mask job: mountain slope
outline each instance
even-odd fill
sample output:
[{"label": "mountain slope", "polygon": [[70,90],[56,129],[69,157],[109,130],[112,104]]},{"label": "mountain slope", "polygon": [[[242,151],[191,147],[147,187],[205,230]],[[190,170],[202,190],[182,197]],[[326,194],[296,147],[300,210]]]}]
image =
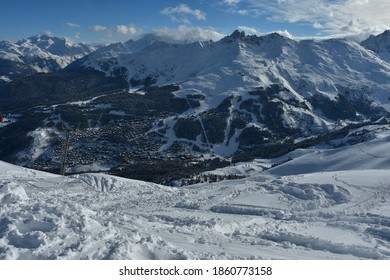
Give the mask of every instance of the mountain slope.
[{"label": "mountain slope", "polygon": [[12,80],[16,80],[20,78],[28,76],[33,74],[36,73],[35,69],[30,66],[23,63],[11,60],[4,59],[0,59],[0,84],[6,82],[11,82]]},{"label": "mountain slope", "polygon": [[376,36],[372,35],[361,43],[364,47],[376,53],[382,59],[387,62],[390,62],[390,30],[387,30],[381,34],[377,35]]},{"label": "mountain slope", "polygon": [[[329,131],[330,127],[339,126],[342,121],[361,121],[365,119],[374,119],[387,114],[389,109],[390,65],[386,64],[375,55],[357,43],[345,40],[305,41],[298,42],[284,37],[278,34],[271,34],[263,37],[249,36],[237,31],[218,42],[198,42],[187,44],[177,44],[158,41],[148,47],[137,52],[113,51],[100,56],[86,56],[81,66],[102,71],[111,76],[124,76],[131,87],[154,85],[177,84],[181,89],[173,93],[178,97],[190,100],[196,99],[196,105],[182,115],[180,120],[193,124],[197,134],[187,138],[178,126],[171,122],[166,127],[172,135],[172,128],[178,137],[193,141],[199,136],[206,145],[216,144],[220,154],[230,154],[236,150],[235,143],[245,136],[241,132],[246,129],[257,131],[259,135],[274,134],[278,128],[278,139],[295,132],[307,134]],[[204,116],[218,111],[221,130],[216,132],[217,136],[210,136],[211,130],[204,126]],[[233,124],[246,122],[237,127]]]},{"label": "mountain slope", "polygon": [[369,134],[371,138],[375,134],[375,138],[364,142],[346,147],[331,149],[313,149],[313,151],[308,150],[309,154],[303,154],[299,155],[302,151],[293,152],[285,157],[292,156],[293,160],[269,170],[271,173],[277,175],[293,175],[306,173],[340,171],[342,170],[377,169],[388,169],[390,165],[390,153],[388,152],[390,147],[390,135],[388,130],[388,126],[372,126],[352,132],[351,135],[359,135],[368,130],[371,132]]},{"label": "mountain slope", "polygon": [[[356,42],[338,39],[319,41],[306,40],[297,42],[277,34],[271,34],[263,37],[247,36],[242,33],[236,32],[218,42],[198,42],[187,44],[170,43],[156,40],[151,46],[136,51],[123,49],[117,52],[113,50],[101,56],[89,56],[84,59],[83,67],[92,67],[113,76],[117,69],[126,68],[125,74],[131,85],[134,80],[142,81],[147,78],[152,79],[157,85],[169,83],[181,83],[192,80],[196,77],[212,73],[221,76],[220,83],[213,90],[217,92],[227,88],[231,89],[231,84],[221,87],[229,79],[234,78],[238,88],[246,84],[246,89],[252,90],[259,86],[267,86],[276,83],[302,91],[302,80],[308,83],[306,91],[311,90],[316,93],[322,90],[335,94],[340,90],[337,86],[346,87],[351,84],[358,86],[370,82],[369,87],[374,82],[379,83],[386,88],[389,75],[384,71],[389,68]],[[357,84],[357,78],[364,80]],[[239,74],[241,78],[234,77]]]}]

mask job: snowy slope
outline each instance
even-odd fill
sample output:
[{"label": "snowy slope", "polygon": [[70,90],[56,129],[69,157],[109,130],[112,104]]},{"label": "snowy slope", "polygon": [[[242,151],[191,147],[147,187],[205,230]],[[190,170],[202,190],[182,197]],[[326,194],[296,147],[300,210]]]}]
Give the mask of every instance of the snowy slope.
[{"label": "snowy slope", "polygon": [[[333,165],[335,158],[331,155],[338,153],[346,158],[352,153],[348,148],[326,153],[319,151],[310,151],[296,161],[295,175],[284,176],[281,169],[274,173],[259,173],[247,179],[174,188],[100,174],[87,174],[65,177],[29,170],[0,162],[0,259],[330,259],[390,259],[390,177],[388,161],[367,157],[360,167],[351,159],[342,163],[344,171],[326,169]],[[388,131],[382,131],[362,148],[367,154],[387,150]],[[309,172],[304,168],[317,160],[320,153],[324,153],[323,162]],[[287,165],[293,169],[294,160]]]},{"label": "snowy slope", "polygon": [[[275,158],[267,159],[256,159],[252,161],[235,163],[230,166],[207,172],[204,174],[227,175],[236,175],[251,176],[263,171],[276,176],[287,176],[322,172],[359,170],[387,170],[390,166],[390,153],[388,152],[390,148],[390,125],[370,125],[358,129],[352,130],[346,137],[332,141],[332,145],[327,145],[323,144],[305,149],[298,149]],[[341,146],[336,149],[332,146]]]},{"label": "snowy slope", "polygon": [[333,149],[323,149],[301,150],[295,151],[283,157],[291,156],[293,160],[271,169],[270,172],[275,175],[291,175],[302,174],[325,171],[356,170],[363,169],[388,169],[390,166],[390,132],[388,127],[380,127],[373,126],[364,128],[372,130],[372,133],[378,133],[375,139],[357,144],[351,146]]},{"label": "snowy slope", "polygon": [[361,43],[364,47],[376,53],[379,57],[385,61],[390,62],[390,30],[387,30],[381,34],[377,35],[376,36],[372,35]]},{"label": "snowy slope", "polygon": [[34,68],[22,62],[18,62],[13,60],[0,58],[0,83],[2,82],[6,82],[8,83],[14,80],[34,74],[36,71]]}]

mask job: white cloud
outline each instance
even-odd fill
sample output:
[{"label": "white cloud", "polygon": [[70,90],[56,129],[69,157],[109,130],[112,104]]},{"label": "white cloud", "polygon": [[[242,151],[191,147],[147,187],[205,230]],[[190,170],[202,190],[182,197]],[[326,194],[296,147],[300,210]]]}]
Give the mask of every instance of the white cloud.
[{"label": "white cloud", "polygon": [[261,33],[255,28],[246,26],[237,26],[238,30],[244,31],[246,34],[253,35],[257,35]]},{"label": "white cloud", "polygon": [[324,25],[318,22],[314,22],[313,25],[314,28],[319,29],[323,29],[324,27]]},{"label": "white cloud", "polygon": [[290,33],[286,30],[276,30],[278,31],[274,31],[270,33],[277,33],[283,36],[291,39],[295,39],[297,37],[295,37]]},{"label": "white cloud", "polygon": [[98,25],[96,25],[92,27],[91,26],[90,30],[96,32],[104,32],[108,30],[108,28],[104,26]]},{"label": "white cloud", "polygon": [[172,21],[177,22],[186,23],[186,24],[190,23],[190,19],[186,17],[190,15],[190,17],[200,21],[201,20],[206,20],[206,13],[200,10],[196,9],[192,9],[188,6],[184,4],[174,7],[168,7],[164,9],[160,12],[161,14],[166,16],[170,16]]},{"label": "white cloud", "polygon": [[242,1],[240,0],[223,0],[222,2],[223,4],[232,5],[230,6],[236,5],[240,2]]},{"label": "white cloud", "polygon": [[226,36],[212,29],[204,29],[199,27],[182,25],[175,29],[162,28],[154,30],[153,34],[154,33],[160,37],[170,40],[174,41],[183,42],[208,41],[208,40],[217,41]]},{"label": "white cloud", "polygon": [[80,25],[76,23],[68,22],[64,24],[66,26],[72,28],[80,28]]},{"label": "white cloud", "polygon": [[139,31],[134,26],[118,25],[113,27],[112,26],[112,30],[117,33],[119,33],[125,35],[134,35],[138,33]]},{"label": "white cloud", "polygon": [[349,36],[361,34],[378,33],[386,29],[390,29],[389,13],[390,9],[390,0],[291,0],[279,0],[275,1],[261,0],[224,0],[223,3],[229,7],[229,11],[239,14],[244,11],[251,15],[255,16],[264,17],[271,21],[277,22],[300,23],[310,25],[319,30],[324,35],[342,35]]},{"label": "white cloud", "polygon": [[89,28],[90,31],[97,32],[102,32],[106,33],[111,36],[115,34],[124,35],[134,36],[139,35],[142,31],[133,25],[124,25],[106,26],[96,25],[94,26]]},{"label": "white cloud", "polygon": [[251,12],[250,11],[243,9],[239,9],[241,10],[237,10],[237,14],[242,15],[247,15]]},{"label": "white cloud", "polygon": [[54,36],[52,32],[48,30],[44,31],[41,33],[48,36]]}]

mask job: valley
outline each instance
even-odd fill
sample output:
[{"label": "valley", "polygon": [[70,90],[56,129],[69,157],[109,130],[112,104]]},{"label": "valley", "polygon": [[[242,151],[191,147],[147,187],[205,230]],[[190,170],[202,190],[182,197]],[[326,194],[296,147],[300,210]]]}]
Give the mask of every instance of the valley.
[{"label": "valley", "polygon": [[[70,64],[59,72],[37,74],[2,85],[0,89],[1,112],[17,115],[16,120],[0,130],[0,158],[27,167],[58,173],[64,160],[64,148],[67,154],[66,165],[68,174],[90,171],[102,171],[135,179],[140,179],[162,184],[176,184],[180,178],[187,178],[235,162],[250,161],[256,158],[274,158],[299,148],[326,144],[330,141],[347,137],[356,128],[377,123],[387,123],[389,115],[389,64],[356,42],[335,39],[320,41],[309,40],[295,41],[275,33],[260,37],[247,35],[237,31],[217,42],[172,43],[148,38],[105,47]],[[153,175],[141,174],[143,169],[154,170]],[[369,40],[380,39],[385,33]],[[69,133],[69,143],[65,145]]]}]

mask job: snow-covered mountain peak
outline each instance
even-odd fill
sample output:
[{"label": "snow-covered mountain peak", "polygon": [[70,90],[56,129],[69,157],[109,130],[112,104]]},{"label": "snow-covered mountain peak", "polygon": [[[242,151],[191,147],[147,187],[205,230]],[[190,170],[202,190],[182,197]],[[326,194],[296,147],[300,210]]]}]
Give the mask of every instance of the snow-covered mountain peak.
[{"label": "snow-covered mountain peak", "polygon": [[74,43],[66,38],[60,38],[43,34],[30,37],[26,39],[22,39],[15,43],[4,41],[0,42],[0,58],[14,62],[22,63],[26,65],[26,67],[30,67],[34,68],[36,72],[50,72],[57,71],[65,67],[74,61],[88,54],[92,53],[95,49],[94,47],[80,43]]},{"label": "snow-covered mountain peak", "polygon": [[121,42],[113,43],[98,49],[83,60],[78,62],[70,67],[73,68],[78,66],[84,63],[84,61],[96,60],[102,58],[108,59],[109,58],[115,59],[122,55],[128,55],[139,52],[155,44],[155,43],[160,44],[167,44],[173,42],[173,41],[164,38],[153,33],[149,33],[151,34],[146,34],[142,37],[137,40],[131,39],[125,42]]},{"label": "snow-covered mountain peak", "polygon": [[362,42],[376,41],[376,44],[379,45],[381,43],[389,43],[390,39],[390,30],[387,30],[382,33],[377,35],[369,35],[371,36]]},{"label": "snow-covered mountain peak", "polygon": [[[259,37],[263,39],[263,41],[267,41],[282,42],[290,42],[294,41],[294,40],[282,35],[281,34],[277,32],[272,32],[274,33],[270,33]],[[256,37],[255,35],[254,37]]]},{"label": "snow-covered mountain peak", "polygon": [[262,36],[252,35],[246,35],[244,31],[241,31],[235,30],[232,34],[221,39],[221,42],[225,43],[242,42],[248,44],[257,45],[264,44],[285,45],[293,42],[295,41],[282,35],[276,32],[268,34]]},{"label": "snow-covered mountain peak", "polygon": [[0,58],[3,59],[11,60],[13,61],[20,62],[22,61],[20,57],[22,54],[19,48],[19,46],[12,42],[8,41],[0,41]]},{"label": "snow-covered mountain peak", "polygon": [[78,43],[72,43],[69,39],[56,37],[51,36],[43,34],[44,35],[38,35],[27,38],[29,39],[24,39],[20,40],[17,44],[22,47],[27,49],[32,48],[37,48],[43,51],[46,51],[53,55],[64,56],[75,56],[91,53],[94,49],[86,44]]},{"label": "snow-covered mountain peak", "polygon": [[17,48],[17,45],[16,44],[12,42],[7,40],[2,40],[4,41],[0,41],[0,47],[2,50],[6,48],[10,49],[15,48]]},{"label": "snow-covered mountain peak", "polygon": [[229,37],[233,39],[242,39],[246,37],[246,35],[244,31],[241,31],[235,30]]},{"label": "snow-covered mountain peak", "polygon": [[[387,67],[373,54],[359,44],[350,40],[333,39],[320,41],[312,40],[296,41],[276,33],[269,34],[264,36],[248,35],[243,32],[235,31],[218,42],[175,43],[159,40],[154,36],[147,36],[137,41],[129,41],[121,45],[117,45],[100,55],[101,50],[85,58],[78,66],[89,67],[105,72],[109,76],[116,76],[118,69],[122,69],[119,73],[124,73],[130,85],[141,83],[145,80],[152,81],[157,84],[178,83],[190,83],[193,89],[194,81],[200,77],[218,77],[220,86],[213,83],[213,95],[236,88],[250,90],[260,86],[268,86],[274,83],[280,84],[301,94],[311,96],[318,91],[339,94],[337,87],[348,87],[354,83],[354,87],[362,88],[368,85],[379,86],[381,90],[375,90],[378,96],[388,89],[388,81]],[[380,99],[386,100],[387,96]]]},{"label": "snow-covered mountain peak", "polygon": [[362,42],[361,45],[370,50],[376,53],[382,59],[388,62],[390,62],[390,30],[386,30],[386,31],[376,36],[372,35],[367,39]]},{"label": "snow-covered mountain peak", "polygon": [[65,39],[63,38],[58,38],[50,36],[45,34],[40,34],[42,35],[37,35],[24,39],[19,40],[16,44],[20,46],[21,47],[28,48],[32,48],[30,47],[34,46],[43,50],[51,49],[50,48],[51,46],[57,44],[61,44],[65,45]]},{"label": "snow-covered mountain peak", "polygon": [[41,46],[43,46],[48,43],[49,43],[49,45],[55,41],[59,40],[63,40],[64,39],[54,37],[46,34],[37,34],[39,35],[35,35],[28,38],[24,38],[18,41],[17,43],[18,45],[29,44],[34,44],[36,45],[41,44]]}]

